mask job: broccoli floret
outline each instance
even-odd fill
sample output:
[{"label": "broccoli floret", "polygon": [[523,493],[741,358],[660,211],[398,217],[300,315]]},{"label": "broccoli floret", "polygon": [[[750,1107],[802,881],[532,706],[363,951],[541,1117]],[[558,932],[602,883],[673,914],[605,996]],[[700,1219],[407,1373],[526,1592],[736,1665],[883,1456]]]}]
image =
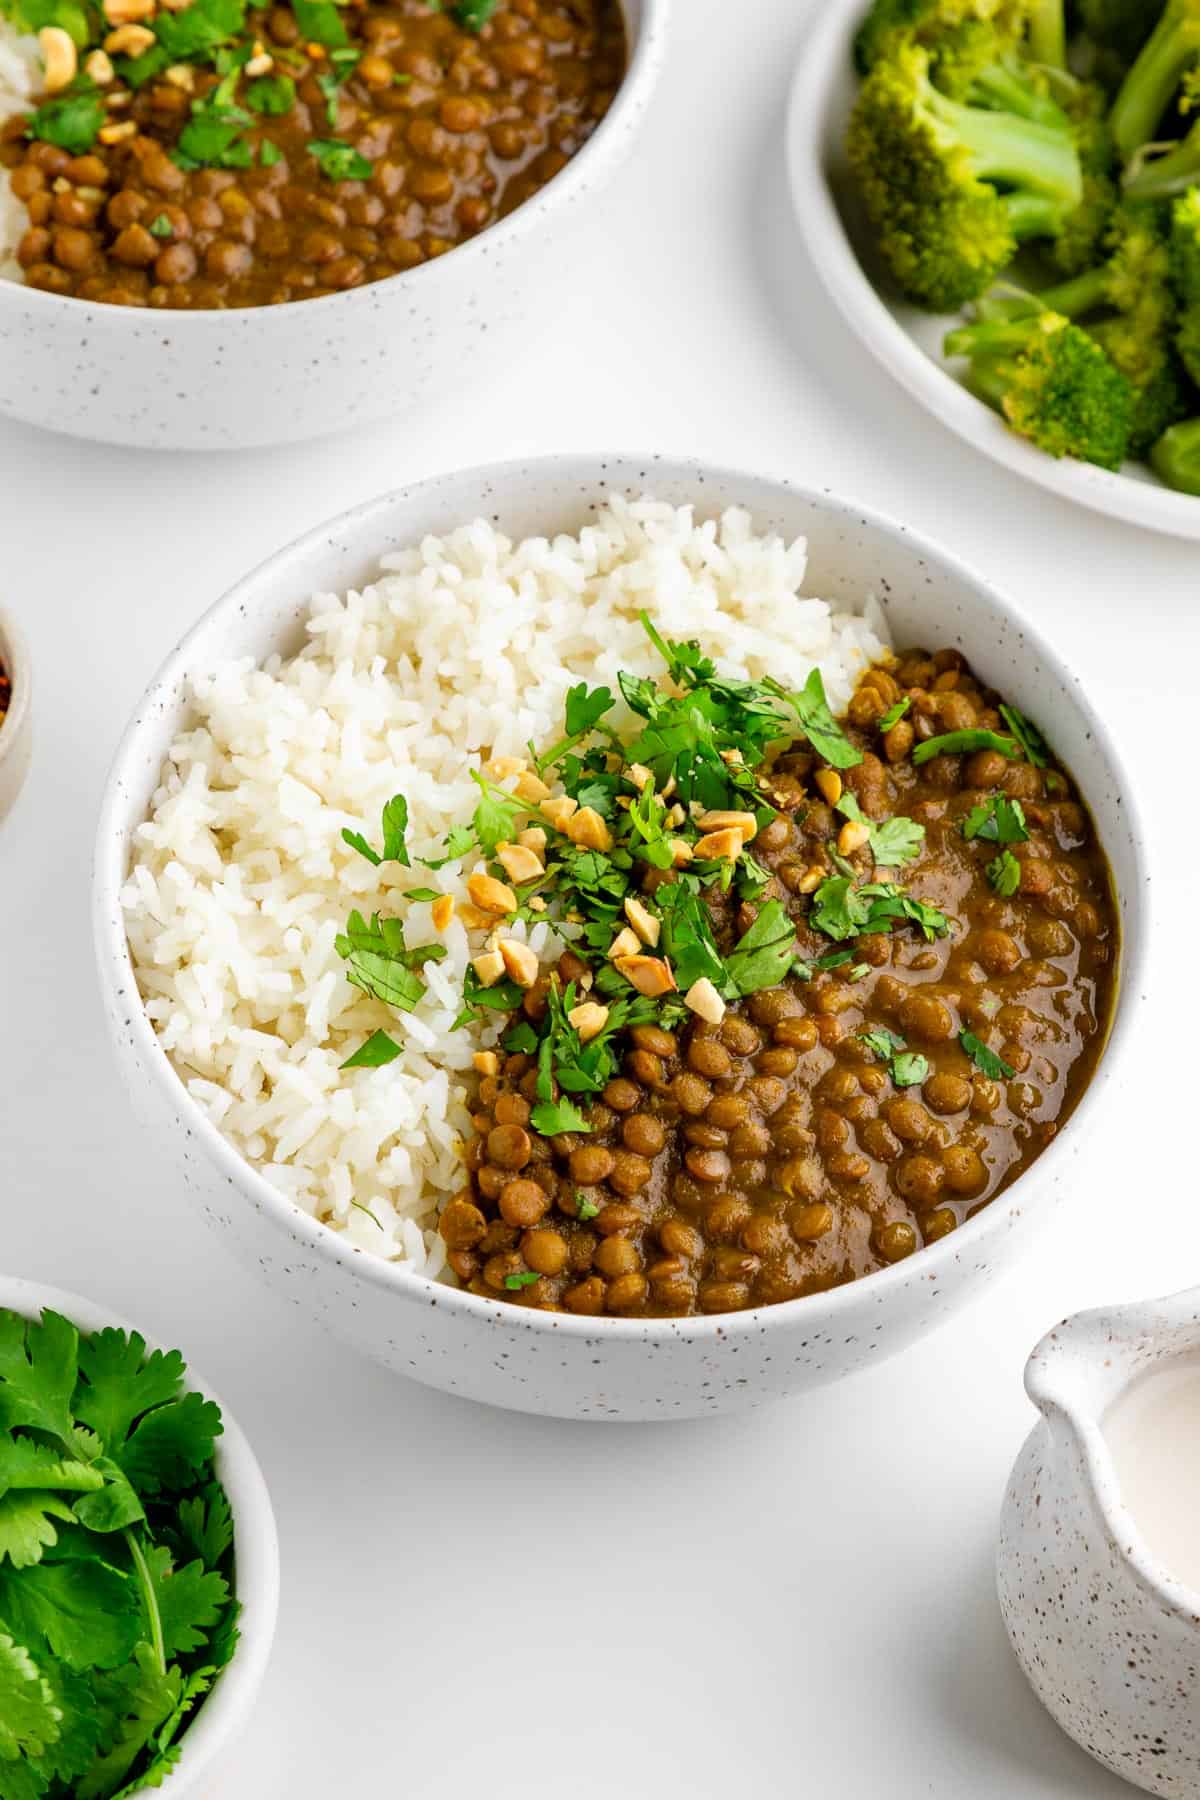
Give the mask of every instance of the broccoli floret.
[{"label": "broccoli floret", "polygon": [[930,52],[934,74],[940,85],[962,98],[962,80],[969,82],[977,68],[1016,49],[1024,36],[1031,0],[875,0],[855,37],[854,54],[859,73],[866,76],[880,60],[885,60],[904,42],[914,42]]},{"label": "broccoli floret", "polygon": [[1200,495],[1200,418],[1190,418],[1174,425],[1162,435],[1150,450],[1149,461],[1156,472],[1168,486],[1192,495]]},{"label": "broccoli floret", "polygon": [[1184,366],[1193,382],[1200,386],[1200,187],[1193,187],[1188,193],[1176,201],[1172,210],[1171,243],[1171,270],[1179,311],[1176,333],[1176,346]]},{"label": "broccoli floret", "polygon": [[968,386],[1004,414],[1012,428],[1053,457],[1068,456],[1110,469],[1119,469],[1127,453],[1134,402],[1131,387],[1091,337],[1061,315],[1044,311],[1024,320],[984,322],[959,328],[946,336],[944,347],[947,355],[969,357]]},{"label": "broccoli floret", "polygon": [[983,292],[1026,238],[1053,237],[1083,198],[1082,167],[1068,126],[1053,126],[1004,112],[963,105],[938,92],[930,78],[928,53],[913,44],[904,44],[874,68],[862,86],[851,116],[847,150],[882,251],[903,291],[933,310],[952,310]]},{"label": "broccoli floret", "polygon": [[1067,275],[1080,272],[1096,261],[1117,206],[1119,195],[1114,173],[1115,152],[1106,116],[1108,99],[1099,85],[1064,74],[1054,77],[1054,91],[1070,123],[1081,164],[1083,180],[1083,200],[1065,220],[1049,251],[1054,264]]},{"label": "broccoli floret", "polygon": [[1139,53],[1120,88],[1109,116],[1113,137],[1122,159],[1127,159],[1153,136],[1200,52],[1200,0],[1168,0],[1155,27]]}]

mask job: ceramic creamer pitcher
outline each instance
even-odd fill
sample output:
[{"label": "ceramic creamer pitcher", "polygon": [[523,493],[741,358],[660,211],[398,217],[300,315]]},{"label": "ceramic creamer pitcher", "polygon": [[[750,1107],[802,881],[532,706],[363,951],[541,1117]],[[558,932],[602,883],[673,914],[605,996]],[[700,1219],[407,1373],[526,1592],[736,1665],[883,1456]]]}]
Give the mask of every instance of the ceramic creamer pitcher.
[{"label": "ceramic creamer pitcher", "polygon": [[1026,1390],[1043,1415],[1016,1461],[1005,1499],[998,1557],[998,1592],[1011,1641],[1030,1683],[1055,1719],[1084,1749],[1128,1781],[1155,1794],[1196,1800],[1200,1793],[1200,1593],[1185,1586],[1153,1557],[1124,1502],[1101,1422],[1136,1380],[1179,1359],[1200,1355],[1200,1287],[1170,1298],[1087,1312],[1066,1320],[1043,1339],[1026,1365]]}]

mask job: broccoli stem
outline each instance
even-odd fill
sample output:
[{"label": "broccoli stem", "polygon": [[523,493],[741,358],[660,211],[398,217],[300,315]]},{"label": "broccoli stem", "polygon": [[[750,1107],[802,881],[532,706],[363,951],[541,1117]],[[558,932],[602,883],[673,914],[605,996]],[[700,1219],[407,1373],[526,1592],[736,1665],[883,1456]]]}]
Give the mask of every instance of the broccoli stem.
[{"label": "broccoli stem", "polygon": [[1142,145],[1152,138],[1189,64],[1200,50],[1200,7],[1195,0],[1169,0],[1161,18],[1128,73],[1112,107],[1109,120],[1115,144],[1122,157],[1127,159]]},{"label": "broccoli stem", "polygon": [[1107,304],[1109,299],[1109,275],[1107,267],[1103,265],[1040,292],[1036,296],[1039,308],[1047,308],[1074,320],[1086,316]]},{"label": "broccoli stem", "polygon": [[979,70],[972,81],[970,98],[973,102],[1064,130],[1069,129],[1069,119],[1057,102],[1042,92],[1012,63],[998,60]]},{"label": "broccoli stem", "polygon": [[1038,0],[1029,19],[1028,38],[1030,52],[1036,61],[1058,69],[1067,69],[1067,41],[1063,0]]},{"label": "broccoli stem", "polygon": [[1042,237],[1054,237],[1061,228],[1063,209],[1060,203],[1045,195],[1018,193],[1000,195],[1006,209],[1011,230],[1019,243]]},{"label": "broccoli stem", "polygon": [[1190,495],[1200,495],[1200,418],[1193,418],[1170,427],[1156,442],[1149,453],[1149,459],[1154,470],[1168,486]]},{"label": "broccoli stem", "polygon": [[959,140],[971,158],[972,172],[981,180],[998,182],[1044,196],[1069,210],[1081,202],[1083,189],[1082,174],[1078,154],[1069,132],[1057,126],[1003,112],[957,104],[931,88],[925,98],[936,118]]},{"label": "broccoli stem", "polygon": [[943,347],[948,356],[963,356],[973,359],[1017,355],[1028,349],[1030,338],[1028,318],[1019,319],[986,321],[956,328],[945,336]]},{"label": "broccoli stem", "polygon": [[972,362],[964,383],[974,395],[998,412],[1003,412],[1005,397],[1011,389],[1014,367],[1010,362],[980,360]]},{"label": "broccoli stem", "polygon": [[1162,156],[1141,160],[1140,165],[1124,182],[1124,195],[1130,199],[1160,199],[1182,194],[1200,181],[1200,129],[1194,128],[1188,136],[1172,150]]}]

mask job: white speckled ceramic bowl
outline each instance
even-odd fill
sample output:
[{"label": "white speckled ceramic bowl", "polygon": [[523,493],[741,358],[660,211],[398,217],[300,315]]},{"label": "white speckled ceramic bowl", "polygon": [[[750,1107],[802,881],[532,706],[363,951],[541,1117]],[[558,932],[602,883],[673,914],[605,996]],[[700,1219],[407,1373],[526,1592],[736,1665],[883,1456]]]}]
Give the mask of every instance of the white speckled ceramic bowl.
[{"label": "white speckled ceramic bowl", "polygon": [[813,28],[804,41],[794,80],[787,126],[787,161],[794,206],[815,270],[841,316],[879,363],[928,411],[969,444],[1012,471],[1059,496],[1108,515],[1184,538],[1200,538],[1200,499],[1167,488],[1146,464],[1130,463],[1118,474],[1067,457],[1057,460],[1038,451],[960,383],[940,353],[943,336],[956,319],[923,311],[890,289],[878,265],[846,163],[843,147],[847,120],[857,86],[851,59],[853,36],[867,9],[867,0],[829,0],[812,10]]},{"label": "white speckled ceramic bowl", "polygon": [[1101,1421],[1134,1382],[1170,1361],[1200,1351],[1200,1288],[1167,1299],[1087,1312],[1066,1320],[1042,1340],[1026,1367],[1026,1389],[1043,1414],[1014,1466],[1003,1510],[998,1562],[999,1597],[1014,1650],[1036,1693],[1063,1729],[1093,1756],[1130,1782],[1156,1795],[1191,1800],[1200,1792],[1200,1593],[1184,1586],[1151,1554],[1124,1504]]},{"label": "white speckled ceramic bowl", "polygon": [[0,821],[12,809],[25,780],[32,755],[32,667],[28,644],[11,613],[0,610],[0,665],[7,671],[12,691],[11,702],[0,726]]},{"label": "white speckled ceramic bowl", "polygon": [[[266,1484],[252,1449],[226,1405],[189,1365],[187,1383],[221,1406],[224,1430],[217,1443],[216,1468],[230,1500],[235,1530],[236,1590],[242,1608],[238,1623],[240,1638],[236,1653],[179,1738],[180,1762],[160,1791],[171,1800],[207,1800],[218,1791],[213,1783],[231,1746],[251,1715],[265,1674],[275,1634],[280,1586],[278,1543],[274,1515]],[[37,1319],[45,1308],[56,1311],[87,1333],[111,1327],[131,1331],[128,1321],[72,1293],[36,1282],[0,1276],[0,1309]]]},{"label": "white speckled ceramic bowl", "polygon": [[631,64],[607,118],[571,163],[530,201],[477,237],[413,271],[330,297],[267,307],[205,312],[165,311],[88,303],[0,280],[0,412],[61,433],[144,448],[235,449],[306,439],[401,414],[433,395],[452,405],[465,396],[464,382],[480,361],[530,356],[544,266],[569,254],[570,227],[593,219],[596,192],[631,150],[662,64],[670,0],[623,0],[630,42]]},{"label": "white speckled ceramic bowl", "polygon": [[[1132,792],[1104,723],[1068,667],[1025,619],[970,570],[901,526],[836,498],[775,479],[680,460],[615,454],[564,456],[449,474],[375,500],[309,534],[264,564],[216,604],[169,659],[146,694],[119,748],[100,819],[95,869],[94,918],[102,986],[126,1085],[158,1144],[230,1250],[321,1323],[401,1373],[488,1402],[542,1413],[617,1419],[677,1418],[742,1407],[834,1378],[886,1356],[924,1333],[1019,1255],[1072,1177],[1092,1115],[1125,1051],[1143,976],[1146,875]],[[298,650],[311,592],[343,589],[369,579],[384,551],[483,514],[516,537],[579,528],[608,490],[694,504],[706,516],[735,503],[751,509],[759,527],[810,538],[809,591],[848,606],[878,594],[898,642],[959,645],[984,675],[1047,728],[1094,810],[1121,895],[1125,948],[1122,993],[1111,1045],[1089,1094],[1032,1171],[963,1228],[904,1263],[827,1294],[719,1318],[605,1321],[516,1309],[426,1281],[355,1249],[304,1214],[241,1160],[185,1092],[145,1016],[131,969],[119,902],[134,828],[144,818],[170,743],[186,714],[188,676],[227,658]]]}]

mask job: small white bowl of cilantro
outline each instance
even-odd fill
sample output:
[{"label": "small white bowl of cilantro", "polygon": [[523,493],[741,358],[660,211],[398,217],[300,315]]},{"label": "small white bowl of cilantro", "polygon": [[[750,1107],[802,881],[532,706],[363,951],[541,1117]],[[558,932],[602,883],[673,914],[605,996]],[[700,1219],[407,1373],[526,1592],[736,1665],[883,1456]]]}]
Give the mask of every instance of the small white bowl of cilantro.
[{"label": "small white bowl of cilantro", "polygon": [[279,1581],[276,1527],[265,1483],[245,1437],[211,1391],[189,1371],[180,1352],[148,1346],[139,1333],[80,1297],[27,1281],[0,1278],[0,1790],[36,1800],[113,1800],[163,1787],[173,1796],[193,1795],[251,1712],[266,1666],[275,1629]]}]

